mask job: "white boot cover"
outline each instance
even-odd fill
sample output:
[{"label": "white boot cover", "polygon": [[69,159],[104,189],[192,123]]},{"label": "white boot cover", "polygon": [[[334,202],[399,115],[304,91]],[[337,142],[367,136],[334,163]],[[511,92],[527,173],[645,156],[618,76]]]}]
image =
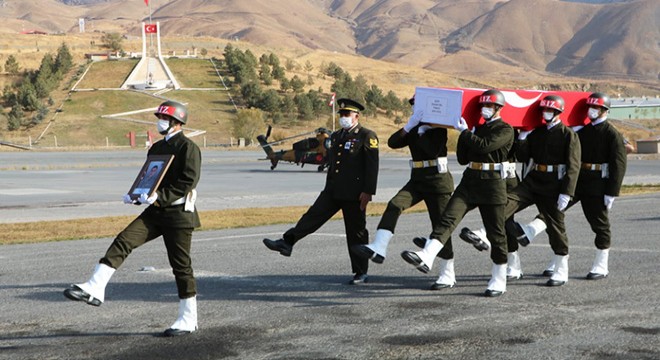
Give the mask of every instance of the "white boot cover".
[{"label": "white boot cover", "polygon": [[507,272],[507,277],[511,277],[518,278],[522,277],[522,272],[520,259],[518,251],[514,251],[516,252],[511,252],[507,254],[508,259]]},{"label": "white boot cover", "polygon": [[531,243],[535,237],[545,230],[547,227],[545,223],[540,219],[535,219],[527,224],[522,224],[521,226],[525,235],[529,241]]},{"label": "white boot cover", "polygon": [[375,235],[374,241],[370,244],[366,246],[377,254],[382,256],[384,258],[386,257],[386,253],[389,242],[393,235],[391,231],[383,229],[378,229]]},{"label": "white boot cover", "polygon": [[197,311],[196,296],[185,299],[180,299],[179,305],[178,316],[177,320],[173,324],[170,328],[173,329],[193,332],[193,331],[197,330]]},{"label": "white boot cover", "polygon": [[545,271],[554,272],[556,267],[555,261],[556,263],[556,258],[554,255],[551,260],[545,270]]},{"label": "white boot cover", "polygon": [[555,255],[554,257],[555,269],[553,275],[551,276],[551,280],[568,282],[568,261],[569,255]]},{"label": "white boot cover", "polygon": [[116,269],[101,263],[98,263],[95,268],[94,272],[90,278],[86,283],[80,284],[75,285],[89,294],[94,298],[98,299],[102,302],[104,301],[105,289],[107,284],[114,273]]},{"label": "white boot cover", "polygon": [[589,273],[597,274],[608,275],[608,261],[609,249],[597,249],[596,256],[594,260],[593,265]]},{"label": "white boot cover", "polygon": [[454,259],[445,260],[441,258],[439,262],[439,276],[435,283],[438,284],[448,285],[452,286],[456,283],[455,279],[454,264]]},{"label": "white boot cover", "polygon": [[491,247],[491,244],[487,237],[487,234],[485,228],[481,228],[472,232],[479,237],[482,241],[488,245],[488,249],[492,248]]},{"label": "white boot cover", "polygon": [[415,252],[420,258],[428,268],[429,270],[432,269],[434,259],[441,250],[443,248],[443,244],[439,240],[433,239],[428,239],[426,242],[425,247],[420,251]]},{"label": "white boot cover", "polygon": [[487,290],[497,291],[504,292],[506,291],[506,274],[507,264],[493,264],[492,269],[492,273],[491,278],[488,284]]}]

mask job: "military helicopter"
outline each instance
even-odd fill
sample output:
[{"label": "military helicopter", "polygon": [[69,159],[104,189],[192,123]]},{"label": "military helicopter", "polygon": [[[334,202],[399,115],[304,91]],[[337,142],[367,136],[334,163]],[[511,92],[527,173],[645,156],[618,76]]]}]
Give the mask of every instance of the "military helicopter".
[{"label": "military helicopter", "polygon": [[[321,127],[312,132],[300,134],[269,143],[267,138],[271,135],[272,126],[269,125],[265,135],[258,135],[257,139],[267,156],[266,160],[271,160],[270,170],[274,170],[277,166],[279,161],[285,161],[299,165],[302,167],[306,164],[311,164],[318,165],[317,171],[321,172],[329,166],[328,162],[327,149],[329,142],[330,131]],[[294,143],[292,150],[286,150],[274,151],[271,145],[275,145],[287,140],[310,135],[314,135],[314,137],[308,137]]]}]

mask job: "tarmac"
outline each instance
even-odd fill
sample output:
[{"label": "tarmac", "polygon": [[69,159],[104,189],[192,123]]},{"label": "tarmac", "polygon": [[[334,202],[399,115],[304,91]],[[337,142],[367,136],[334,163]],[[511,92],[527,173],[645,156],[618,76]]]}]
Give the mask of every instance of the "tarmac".
[{"label": "tarmac", "polygon": [[[260,241],[265,237],[276,237],[290,225],[215,231],[196,232],[193,247],[194,266],[198,282],[199,330],[188,337],[170,339],[157,336],[175,320],[177,308],[176,290],[161,241],[157,240],[136,250],[116,273],[107,289],[106,302],[98,308],[67,300],[61,293],[70,283],[84,282],[112,239],[101,239],[5,246],[0,249],[0,359],[452,359],[660,359],[660,279],[658,271],[660,224],[659,194],[619,198],[612,212],[613,246],[610,255],[610,274],[605,280],[591,281],[584,279],[594,255],[593,237],[578,208],[569,210],[568,230],[571,240],[570,281],[558,289],[544,286],[546,279],[539,275],[552,255],[544,234],[521,252],[524,278],[509,282],[506,293],[498,299],[482,297],[491,271],[489,256],[454,238],[457,280],[455,288],[438,291],[427,290],[437,276],[434,268],[430,274],[422,274],[399,258],[401,250],[415,248],[409,240],[430,227],[426,214],[403,215],[383,265],[371,264],[369,283],[361,286],[345,285],[351,275],[341,221],[333,221],[296,245],[290,259],[268,250]],[[480,226],[477,212],[471,212],[461,225]],[[369,218],[369,229],[375,228],[378,218]],[[526,210],[519,218],[531,218],[533,213]]]},{"label": "tarmac", "polygon": [[[112,240],[108,238],[0,247],[0,359],[533,359],[660,359],[660,277],[658,272],[660,227],[660,193],[619,197],[611,212],[613,242],[607,278],[595,281],[585,280],[595,254],[594,237],[578,205],[567,211],[567,229],[570,240],[569,283],[560,287],[547,287],[541,274],[552,255],[545,233],[520,251],[525,277],[508,283],[506,293],[498,298],[482,297],[490,275],[491,263],[488,252],[480,252],[458,238],[453,238],[457,283],[454,288],[437,291],[427,290],[437,277],[437,268],[425,275],[400,259],[400,251],[414,249],[411,238],[428,234],[431,225],[426,213],[405,214],[401,216],[383,265],[371,263],[368,284],[354,286],[345,284],[351,277],[342,221],[331,221],[296,245],[290,258],[266,249],[261,240],[266,237],[276,238],[292,224],[214,231],[197,231],[194,236],[192,258],[198,285],[199,330],[188,336],[170,339],[159,336],[176,319],[178,298],[163,244],[158,239],[134,251],[113,277],[107,288],[105,303],[99,308],[68,300],[61,293],[71,283],[85,282]],[[458,225],[476,228],[482,225],[476,209]],[[516,215],[521,221],[531,220],[536,213],[531,208]],[[367,228],[373,233],[380,218],[369,216]]]}]

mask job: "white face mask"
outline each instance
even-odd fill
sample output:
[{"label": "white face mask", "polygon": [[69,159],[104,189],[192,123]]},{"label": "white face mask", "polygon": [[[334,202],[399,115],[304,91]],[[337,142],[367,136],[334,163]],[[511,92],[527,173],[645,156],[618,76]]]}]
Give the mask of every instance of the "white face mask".
[{"label": "white face mask", "polygon": [[353,118],[349,116],[347,117],[340,117],[339,120],[339,124],[342,128],[346,129],[350,129],[352,127],[353,123]]},{"label": "white face mask", "polygon": [[169,120],[163,120],[161,119],[157,121],[157,127],[158,131],[161,135],[165,135],[170,132],[171,129],[170,122]]},{"label": "white face mask", "polygon": [[593,121],[594,120],[598,119],[599,115],[600,115],[600,111],[599,109],[590,107],[588,110],[588,118]]},{"label": "white face mask", "polygon": [[483,107],[481,109],[481,113],[482,117],[486,120],[490,120],[493,116],[495,112],[493,108]]},{"label": "white face mask", "polygon": [[551,122],[554,118],[555,117],[554,112],[550,111],[545,111],[543,112],[542,113],[543,119],[547,122]]}]

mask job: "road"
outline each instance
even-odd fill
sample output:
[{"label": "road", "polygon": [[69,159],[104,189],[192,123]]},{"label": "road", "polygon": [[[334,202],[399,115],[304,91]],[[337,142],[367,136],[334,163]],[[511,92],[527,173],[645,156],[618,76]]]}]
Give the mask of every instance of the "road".
[{"label": "road", "polygon": [[[97,308],[65,299],[61,292],[71,283],[84,282],[112,239],[97,239],[0,247],[0,359],[522,359],[660,359],[660,279],[658,272],[660,225],[660,194],[620,197],[612,210],[613,247],[610,254],[610,277],[597,281],[584,280],[594,255],[593,236],[578,206],[569,210],[567,225],[571,246],[569,283],[559,288],[544,287],[546,279],[540,276],[551,255],[545,234],[520,252],[525,278],[508,284],[508,292],[499,298],[482,298],[491,271],[488,255],[455,238],[457,286],[440,292],[426,290],[437,276],[435,268],[425,276],[400,259],[399,252],[412,247],[410,238],[427,233],[431,223],[424,213],[402,215],[384,265],[370,264],[370,282],[362,287],[345,285],[350,277],[342,221],[332,221],[297,245],[289,259],[264,248],[261,239],[280,235],[291,224],[194,233],[193,257],[199,292],[199,331],[190,336],[172,339],[156,336],[175,320],[177,307],[176,291],[162,243],[157,240],[134,251],[108,284],[105,303]],[[277,190],[316,194],[323,175],[291,167],[273,172],[243,165],[237,160],[216,160],[206,155],[205,181],[222,181],[229,188],[274,182]],[[100,202],[114,200],[126,186],[105,189],[114,181],[126,183],[122,171],[132,176],[141,163],[137,155],[128,166],[67,170],[106,174],[94,177],[97,186],[88,183],[77,193],[61,178],[50,185],[39,176],[26,176],[20,185],[26,189],[60,189],[67,193],[50,195],[80,201],[94,194]],[[382,184],[401,185],[398,169],[406,159],[384,156]],[[478,212],[469,213],[460,226],[480,227]],[[638,174],[639,178],[658,176],[650,164]],[[535,212],[529,209],[517,215],[519,219],[531,219]],[[55,166],[35,172],[54,172],[53,176],[65,170]],[[373,232],[379,219],[370,216],[367,228]],[[260,201],[268,200],[267,191],[259,189]],[[289,178],[284,186],[272,179]],[[241,204],[250,193],[239,193]],[[35,209],[48,201],[37,199]],[[209,196],[213,188],[210,184],[205,191]],[[249,153],[232,156],[250,158]]]},{"label": "road", "polygon": [[[12,152],[0,153],[0,223],[29,222],[43,220],[59,220],[121,215],[134,215],[142,211],[140,207],[123,204],[121,200],[130,187],[145,159],[145,151],[94,152]],[[201,211],[233,208],[268,207],[311,204],[323,186],[325,175],[317,172],[315,166],[301,168],[292,164],[281,163],[275,171],[269,170],[269,162],[257,160],[264,157],[263,152],[245,151],[211,151],[203,151],[202,176],[198,188],[199,196],[198,207]],[[377,193],[373,201],[387,202],[409,178],[408,157],[398,154],[382,154],[381,158]],[[624,183],[629,184],[660,183],[660,160],[630,160]],[[449,156],[449,167],[457,184],[464,168],[457,164],[454,156]]]}]

